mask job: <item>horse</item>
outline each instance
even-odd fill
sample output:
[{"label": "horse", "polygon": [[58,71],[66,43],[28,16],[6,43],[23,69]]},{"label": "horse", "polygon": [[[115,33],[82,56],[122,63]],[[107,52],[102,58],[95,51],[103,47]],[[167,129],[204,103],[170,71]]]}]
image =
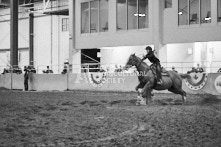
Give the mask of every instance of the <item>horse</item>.
[{"label": "horse", "polygon": [[[171,70],[165,71],[167,73],[166,75],[162,74],[162,79],[163,83],[161,84],[157,84],[157,80],[155,74],[155,70],[152,65],[150,66],[149,66],[138,57],[134,54],[131,54],[125,66],[125,69],[127,69],[133,66],[135,66],[138,72],[138,77],[139,83],[136,87],[135,90],[137,91],[142,88],[140,94],[143,98],[147,98],[146,99],[145,105],[148,104],[148,101],[151,100],[151,92],[153,89],[156,90],[167,90],[171,92],[176,94],[180,94],[182,97],[183,103],[186,104],[186,93],[182,88],[182,78],[187,78],[189,77],[188,74],[179,74]],[[138,92],[138,96],[139,98],[139,94]]]}]

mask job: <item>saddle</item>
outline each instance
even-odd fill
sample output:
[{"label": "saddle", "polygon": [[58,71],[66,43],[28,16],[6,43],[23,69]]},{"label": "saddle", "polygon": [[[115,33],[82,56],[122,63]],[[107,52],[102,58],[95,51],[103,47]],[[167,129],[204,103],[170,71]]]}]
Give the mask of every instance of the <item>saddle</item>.
[{"label": "saddle", "polygon": [[[164,76],[169,76],[169,72],[163,67],[161,67],[161,75]],[[152,64],[151,64],[150,68],[153,73],[155,76],[156,77],[157,76],[156,71],[156,65]]]}]

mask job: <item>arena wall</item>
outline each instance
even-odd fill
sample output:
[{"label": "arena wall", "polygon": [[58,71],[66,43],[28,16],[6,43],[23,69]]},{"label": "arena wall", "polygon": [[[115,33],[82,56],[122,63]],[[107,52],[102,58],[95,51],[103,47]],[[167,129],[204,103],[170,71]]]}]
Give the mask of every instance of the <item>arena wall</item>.
[{"label": "arena wall", "polygon": [[12,83],[11,85],[12,81],[11,74],[1,74],[0,77],[0,87],[3,87],[8,89],[12,89]]},{"label": "arena wall", "polygon": [[[31,73],[29,77],[29,90],[34,91],[57,91],[74,90],[109,91],[113,91],[128,92],[135,91],[135,88],[138,83],[138,78],[133,74],[116,74],[94,73],[72,74],[35,74]],[[211,74],[203,73],[193,73],[195,74],[190,74],[192,78],[183,80],[183,89],[189,94],[208,94],[221,95],[221,73],[209,73]],[[19,89],[24,90],[24,78],[23,74],[2,74],[0,77],[0,87],[4,87],[10,89]],[[162,91],[154,91],[157,92],[164,93],[168,93],[167,89]]]},{"label": "arena wall", "polygon": [[31,73],[30,75],[29,82],[29,89],[33,91],[62,91],[67,90],[67,75],[61,74],[35,74]]}]

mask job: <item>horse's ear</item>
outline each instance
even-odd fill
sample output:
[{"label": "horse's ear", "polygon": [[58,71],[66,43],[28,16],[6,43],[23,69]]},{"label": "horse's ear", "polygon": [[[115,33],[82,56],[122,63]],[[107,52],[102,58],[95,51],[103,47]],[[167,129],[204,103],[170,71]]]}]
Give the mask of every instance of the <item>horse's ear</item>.
[{"label": "horse's ear", "polygon": [[131,55],[134,56],[135,56],[135,54],[135,53]]}]

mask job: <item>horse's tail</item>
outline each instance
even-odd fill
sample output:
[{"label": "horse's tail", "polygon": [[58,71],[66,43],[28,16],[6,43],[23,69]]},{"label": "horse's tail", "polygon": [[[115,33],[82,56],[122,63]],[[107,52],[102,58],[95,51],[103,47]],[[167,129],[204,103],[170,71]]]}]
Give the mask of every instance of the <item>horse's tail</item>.
[{"label": "horse's tail", "polygon": [[188,74],[184,74],[180,73],[178,74],[182,77],[181,78],[185,79],[186,77],[188,79],[192,77]]}]

